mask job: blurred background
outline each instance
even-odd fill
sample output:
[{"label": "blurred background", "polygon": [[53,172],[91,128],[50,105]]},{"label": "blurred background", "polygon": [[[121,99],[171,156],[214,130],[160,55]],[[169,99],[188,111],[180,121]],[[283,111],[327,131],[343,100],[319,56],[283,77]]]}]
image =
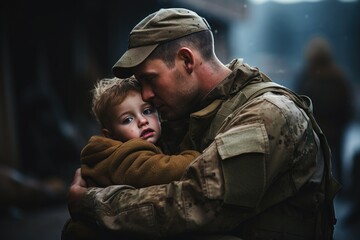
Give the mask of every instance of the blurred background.
[{"label": "blurred background", "polygon": [[243,58],[248,64],[258,67],[274,81],[312,98],[316,116],[332,147],[334,174],[344,186],[336,201],[336,210],[338,221],[335,230],[335,239],[359,239],[360,229],[360,113],[360,2],[356,0],[291,0],[167,0],[133,0],[128,2],[112,0],[84,0],[40,1],[13,0],[0,2],[0,193],[0,239],[59,239],[62,226],[69,216],[66,205],[66,193],[75,170],[79,165],[79,153],[91,135],[100,133],[96,121],[90,113],[90,91],[98,78],[112,77],[111,68],[126,49],[128,34],[136,23],[149,14],[161,8],[172,7],[185,7],[194,10],[207,19],[215,35],[216,51],[219,58],[226,63],[235,58]]}]

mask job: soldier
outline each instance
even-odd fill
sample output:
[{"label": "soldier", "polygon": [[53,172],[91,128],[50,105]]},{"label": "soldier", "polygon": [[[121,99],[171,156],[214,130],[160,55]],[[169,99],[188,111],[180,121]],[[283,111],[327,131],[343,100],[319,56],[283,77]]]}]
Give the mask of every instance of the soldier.
[{"label": "soldier", "polygon": [[161,9],[149,15],[134,27],[130,34],[128,49],[113,67],[113,74],[120,78],[128,77],[133,74],[141,83],[143,100],[152,102],[166,121],[186,121],[187,130],[180,145],[180,149],[194,149],[203,153],[190,164],[180,181],[137,189],[122,184],[105,188],[87,188],[78,169],[69,192],[69,212],[74,219],[82,219],[98,226],[117,236],[127,235],[136,238],[148,239],[165,238],[180,238],[211,235],[214,240],[217,234],[228,235],[225,239],[332,239],[335,217],[333,209],[333,199],[339,187],[331,174],[330,152],[325,138],[313,117],[310,99],[297,96],[291,91],[273,82],[256,68],[249,66],[237,58],[227,65],[220,62],[214,52],[213,34],[206,20],[191,10],[177,8]]}]

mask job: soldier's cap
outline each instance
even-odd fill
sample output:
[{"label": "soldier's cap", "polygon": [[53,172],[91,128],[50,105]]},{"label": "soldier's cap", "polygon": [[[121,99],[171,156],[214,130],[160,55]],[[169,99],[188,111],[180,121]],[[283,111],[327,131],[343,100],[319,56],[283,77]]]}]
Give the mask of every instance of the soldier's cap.
[{"label": "soldier's cap", "polygon": [[159,44],[169,41],[197,32],[206,30],[210,30],[210,27],[206,20],[193,11],[183,8],[163,8],[149,15],[135,26],[130,33],[128,41],[128,49],[115,64],[112,69],[115,76],[119,78],[125,78],[132,75],[132,68],[143,62],[153,51]]}]

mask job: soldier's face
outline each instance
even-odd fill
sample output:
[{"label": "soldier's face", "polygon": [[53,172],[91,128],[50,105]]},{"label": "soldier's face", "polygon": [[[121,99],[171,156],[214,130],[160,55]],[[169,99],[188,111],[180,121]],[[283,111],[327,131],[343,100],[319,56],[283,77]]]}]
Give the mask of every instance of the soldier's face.
[{"label": "soldier's face", "polygon": [[193,106],[192,100],[196,98],[198,89],[195,83],[188,75],[184,69],[181,61],[175,60],[175,67],[169,68],[162,60],[156,59],[155,59],[145,61],[134,69],[135,77],[138,79],[142,86],[142,96],[143,100],[152,102],[164,119],[173,120],[180,119],[188,115]]}]

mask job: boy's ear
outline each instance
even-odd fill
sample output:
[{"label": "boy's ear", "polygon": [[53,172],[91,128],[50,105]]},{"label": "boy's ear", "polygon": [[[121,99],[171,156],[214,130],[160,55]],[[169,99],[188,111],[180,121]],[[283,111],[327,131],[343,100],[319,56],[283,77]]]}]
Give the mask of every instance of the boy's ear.
[{"label": "boy's ear", "polygon": [[107,129],[104,128],[101,130],[103,135],[108,138],[112,138],[112,136],[111,132]]}]

